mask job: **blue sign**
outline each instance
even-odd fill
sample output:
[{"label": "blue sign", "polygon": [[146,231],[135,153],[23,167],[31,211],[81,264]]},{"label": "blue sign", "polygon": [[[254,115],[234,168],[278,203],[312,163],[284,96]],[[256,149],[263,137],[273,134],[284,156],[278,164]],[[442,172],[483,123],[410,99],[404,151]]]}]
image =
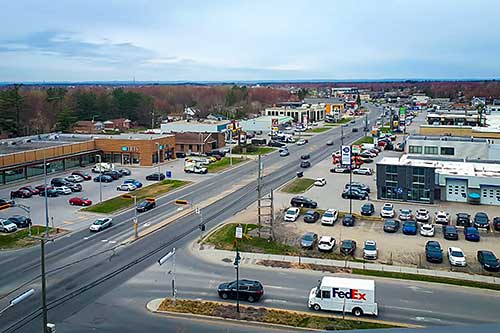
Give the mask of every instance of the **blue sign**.
[{"label": "blue sign", "polygon": [[159,148],[160,150],[163,149],[163,145],[159,145]]},{"label": "blue sign", "polygon": [[121,149],[123,151],[128,151],[128,147],[126,146],[122,146]]},{"label": "blue sign", "polygon": [[172,172],[170,171],[166,171],[166,176],[167,178],[171,178],[172,176]]},{"label": "blue sign", "polygon": [[397,194],[401,194],[403,193],[403,189],[400,187],[398,187],[394,189],[394,192]]}]

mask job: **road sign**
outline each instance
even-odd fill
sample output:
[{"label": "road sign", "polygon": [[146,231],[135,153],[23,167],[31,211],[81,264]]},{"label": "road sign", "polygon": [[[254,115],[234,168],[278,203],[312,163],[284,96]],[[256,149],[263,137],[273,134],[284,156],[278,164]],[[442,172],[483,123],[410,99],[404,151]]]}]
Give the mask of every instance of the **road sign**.
[{"label": "road sign", "polygon": [[166,176],[167,178],[171,178],[172,176],[172,172],[170,171],[166,171]]},{"label": "road sign", "polygon": [[351,165],[351,147],[349,146],[342,146],[341,151],[341,164],[344,165]]},{"label": "road sign", "polygon": [[242,239],[243,232],[243,228],[241,226],[237,226],[236,228],[235,237],[238,239]]},{"label": "road sign", "polygon": [[270,126],[274,127],[278,127],[279,126],[279,122],[278,118],[272,118],[272,125]]},{"label": "road sign", "polygon": [[395,193],[397,194],[401,194],[403,193],[403,189],[400,187],[396,187],[394,190]]}]

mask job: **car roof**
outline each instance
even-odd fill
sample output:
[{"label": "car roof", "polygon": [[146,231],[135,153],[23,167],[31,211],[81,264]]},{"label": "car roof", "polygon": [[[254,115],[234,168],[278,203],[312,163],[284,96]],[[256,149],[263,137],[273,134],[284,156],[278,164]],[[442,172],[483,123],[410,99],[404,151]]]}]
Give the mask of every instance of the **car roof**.
[{"label": "car roof", "polygon": [[334,238],[330,236],[321,236],[320,241],[324,240],[324,241],[328,240],[328,241]]},{"label": "car roof", "polygon": [[365,245],[376,245],[376,242],[373,240],[366,240],[365,243]]},{"label": "car roof", "polygon": [[464,251],[460,248],[456,247],[449,247],[450,252],[451,251],[462,252]]},{"label": "car roof", "polygon": [[333,212],[331,213],[336,212],[337,212],[337,210],[332,208],[327,209],[325,212]]}]

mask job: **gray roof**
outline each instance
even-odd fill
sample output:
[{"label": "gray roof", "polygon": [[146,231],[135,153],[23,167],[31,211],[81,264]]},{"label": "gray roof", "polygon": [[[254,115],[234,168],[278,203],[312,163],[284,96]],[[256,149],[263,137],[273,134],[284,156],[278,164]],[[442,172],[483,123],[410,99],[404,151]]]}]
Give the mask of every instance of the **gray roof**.
[{"label": "gray roof", "polygon": [[321,103],[330,104],[343,104],[344,102],[344,100],[340,98],[304,98],[304,103],[309,104],[317,104]]}]

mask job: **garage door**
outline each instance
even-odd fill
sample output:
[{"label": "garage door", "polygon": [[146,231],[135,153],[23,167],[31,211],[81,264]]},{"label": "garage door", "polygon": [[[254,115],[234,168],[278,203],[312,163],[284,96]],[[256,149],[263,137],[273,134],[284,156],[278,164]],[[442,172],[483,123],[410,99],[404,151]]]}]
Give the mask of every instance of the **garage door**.
[{"label": "garage door", "polygon": [[500,205],[500,187],[494,186],[482,186],[480,187],[481,191],[481,198],[480,200],[481,204],[494,205]]},{"label": "garage door", "polygon": [[467,180],[453,179],[447,179],[446,184],[446,199],[447,201],[458,202],[466,202],[467,200],[467,184],[468,186]]}]

